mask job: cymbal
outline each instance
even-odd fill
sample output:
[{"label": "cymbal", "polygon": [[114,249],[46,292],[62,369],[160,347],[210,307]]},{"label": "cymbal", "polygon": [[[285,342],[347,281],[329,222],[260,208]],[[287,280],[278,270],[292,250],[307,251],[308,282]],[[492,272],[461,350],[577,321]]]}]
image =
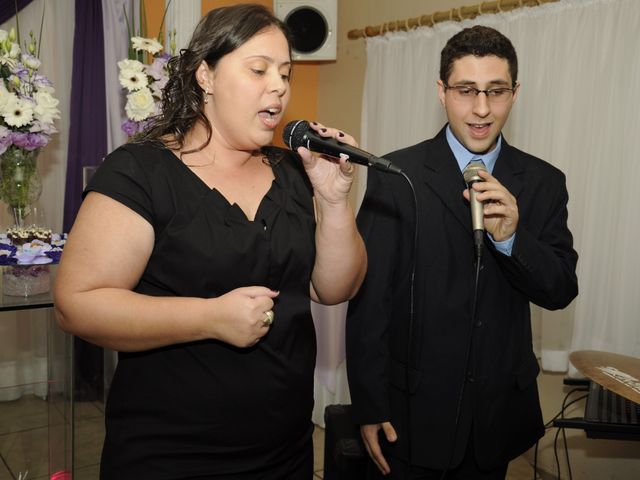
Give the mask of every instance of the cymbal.
[{"label": "cymbal", "polygon": [[586,377],[619,395],[630,400],[635,403],[640,403],[640,358],[632,357],[608,352],[584,350],[573,352],[569,355],[570,362]]}]

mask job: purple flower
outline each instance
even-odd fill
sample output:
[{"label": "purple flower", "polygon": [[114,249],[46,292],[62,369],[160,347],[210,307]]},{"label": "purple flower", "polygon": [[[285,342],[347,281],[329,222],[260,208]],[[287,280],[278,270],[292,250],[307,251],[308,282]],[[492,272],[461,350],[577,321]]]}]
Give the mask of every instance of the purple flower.
[{"label": "purple flower", "polygon": [[32,133],[40,133],[49,136],[53,134],[58,132],[54,125],[50,123],[45,123],[35,120],[29,130]]},{"label": "purple flower", "polygon": [[27,133],[23,132],[11,132],[10,137],[11,135],[11,143],[20,146],[24,143],[26,143],[26,138]]},{"label": "purple flower", "polygon": [[139,129],[138,122],[131,120],[127,119],[122,125],[121,127],[124,132],[129,136],[132,136],[138,133]]},{"label": "purple flower", "polygon": [[158,104],[156,102],[156,113],[152,116],[149,117],[141,122],[140,123],[140,131],[144,131],[145,130],[156,121],[156,116],[160,113]]},{"label": "purple flower", "polygon": [[10,244],[0,243],[0,265],[6,265],[11,264],[16,262],[14,256],[17,249],[16,247]]},{"label": "purple flower", "polygon": [[160,91],[162,91],[166,85],[168,81],[168,76],[165,76],[159,79],[154,83],[154,87],[155,87]]},{"label": "purple flower", "polygon": [[13,73],[24,83],[28,82],[29,78],[29,73],[28,69],[23,66],[22,64],[18,64],[19,68],[15,69]]},{"label": "purple flower", "polygon": [[12,143],[11,134],[11,133],[9,129],[5,127],[0,125],[0,155],[2,155]]},{"label": "purple flower", "polygon": [[154,114],[154,116],[148,118],[140,121],[134,121],[129,119],[124,122],[121,126],[121,128],[128,136],[132,136],[138,133],[142,132],[154,122],[156,118]]},{"label": "purple flower", "polygon": [[15,145],[28,151],[36,150],[37,149],[46,146],[49,140],[47,136],[40,133],[14,132],[11,135],[12,143]]},{"label": "purple flower", "polygon": [[62,249],[54,249],[50,251],[45,252],[47,256],[52,259],[53,263],[59,263],[62,253]]},{"label": "purple flower", "polygon": [[0,243],[0,256],[4,256],[2,255],[9,256],[14,255],[17,249],[18,248],[10,243]]},{"label": "purple flower", "polygon": [[35,73],[32,78],[32,82],[33,84],[36,88],[47,87],[52,87],[53,85],[51,81],[47,78],[39,73]]},{"label": "purple flower", "polygon": [[152,64],[147,67],[147,74],[156,80],[161,80],[167,77],[165,69],[166,68],[167,60],[162,57],[158,57],[154,59]]},{"label": "purple flower", "polygon": [[45,265],[27,264],[20,264],[6,270],[13,276],[16,277],[37,277],[44,273],[50,272],[49,266]]}]

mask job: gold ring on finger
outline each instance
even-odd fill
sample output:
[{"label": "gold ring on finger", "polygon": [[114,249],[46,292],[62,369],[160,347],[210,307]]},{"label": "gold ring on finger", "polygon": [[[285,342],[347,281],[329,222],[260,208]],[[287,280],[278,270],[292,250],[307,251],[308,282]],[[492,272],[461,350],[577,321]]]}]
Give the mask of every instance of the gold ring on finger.
[{"label": "gold ring on finger", "polygon": [[273,323],[275,316],[274,312],[271,310],[265,312],[266,317],[265,318],[263,321],[263,324],[267,326],[269,326]]}]

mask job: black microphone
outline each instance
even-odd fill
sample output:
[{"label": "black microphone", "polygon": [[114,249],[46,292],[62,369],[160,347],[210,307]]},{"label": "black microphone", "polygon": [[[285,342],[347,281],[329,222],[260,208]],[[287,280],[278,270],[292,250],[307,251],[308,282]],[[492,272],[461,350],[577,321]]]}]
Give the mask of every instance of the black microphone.
[{"label": "black microphone", "polygon": [[477,200],[477,196],[478,192],[472,188],[473,184],[483,180],[478,173],[480,171],[487,171],[483,163],[479,161],[473,161],[468,164],[463,171],[463,176],[468,188],[470,196],[470,202],[472,225],[476,255],[479,258],[482,254],[484,231],[483,203]]},{"label": "black microphone", "polygon": [[356,147],[341,142],[333,138],[326,138],[321,136],[311,129],[308,122],[304,120],[295,120],[288,123],[285,127],[283,133],[283,139],[285,143],[291,150],[295,151],[301,146],[315,152],[328,155],[334,157],[339,157],[341,153],[347,155],[350,162],[370,167],[374,167],[379,170],[400,174],[402,170],[388,160],[373,155]]}]

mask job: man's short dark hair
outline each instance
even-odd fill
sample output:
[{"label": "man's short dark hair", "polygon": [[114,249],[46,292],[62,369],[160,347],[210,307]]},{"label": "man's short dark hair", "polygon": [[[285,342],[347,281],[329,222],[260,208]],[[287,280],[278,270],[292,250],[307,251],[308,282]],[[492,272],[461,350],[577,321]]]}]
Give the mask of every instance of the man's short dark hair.
[{"label": "man's short dark hair", "polygon": [[510,40],[505,36],[493,28],[478,25],[473,27],[467,28],[459,32],[450,38],[441,53],[440,74],[440,78],[446,85],[453,68],[454,61],[463,57],[471,55],[479,57],[494,56],[507,60],[513,85],[515,85],[517,78],[518,69],[516,52]]}]

